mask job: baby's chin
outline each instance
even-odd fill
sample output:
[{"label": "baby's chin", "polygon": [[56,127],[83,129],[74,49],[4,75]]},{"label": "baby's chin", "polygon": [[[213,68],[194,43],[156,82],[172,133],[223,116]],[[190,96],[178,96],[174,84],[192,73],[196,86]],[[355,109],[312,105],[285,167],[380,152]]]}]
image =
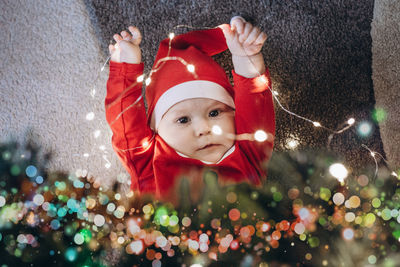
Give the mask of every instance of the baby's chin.
[{"label": "baby's chin", "polygon": [[227,151],[227,149],[226,148],[221,146],[221,148],[216,149],[213,151],[203,151],[202,153],[198,153],[198,155],[195,155],[193,158],[209,163],[217,163],[224,155]]}]

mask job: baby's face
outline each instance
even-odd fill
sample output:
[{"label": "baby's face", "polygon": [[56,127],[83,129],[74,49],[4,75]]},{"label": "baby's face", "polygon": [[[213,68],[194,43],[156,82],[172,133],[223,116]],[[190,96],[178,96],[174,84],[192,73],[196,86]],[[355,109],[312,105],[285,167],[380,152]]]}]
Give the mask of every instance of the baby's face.
[{"label": "baby's face", "polygon": [[[218,162],[227,151],[233,146],[234,142],[233,137],[235,133],[234,112],[232,108],[221,102],[215,100],[204,98],[197,98],[193,99],[188,99],[180,102],[171,107],[164,115],[159,124],[158,133],[168,145],[177,151],[191,158],[214,163]],[[218,129],[218,131],[212,131],[213,127]]]}]

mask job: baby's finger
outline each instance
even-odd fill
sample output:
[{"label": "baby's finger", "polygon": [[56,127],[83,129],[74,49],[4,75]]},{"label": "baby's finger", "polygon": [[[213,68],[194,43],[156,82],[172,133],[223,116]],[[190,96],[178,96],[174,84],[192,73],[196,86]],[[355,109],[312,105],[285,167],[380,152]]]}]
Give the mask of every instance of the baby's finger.
[{"label": "baby's finger", "polygon": [[241,17],[240,16],[236,16],[232,18],[230,22],[231,28],[232,30],[236,30],[239,34],[243,33],[244,26],[246,21]]},{"label": "baby's finger", "polygon": [[245,45],[249,45],[253,43],[257,38],[259,36],[260,32],[259,28],[255,27],[254,27],[243,44]]},{"label": "baby's finger", "polygon": [[124,31],[122,31],[121,33],[121,37],[122,36],[124,40],[129,41],[130,41],[132,37],[128,32]]},{"label": "baby's finger", "polygon": [[252,24],[248,23],[245,23],[245,25],[244,30],[242,34],[240,34],[239,39],[239,40],[242,44],[247,38],[251,31],[253,27]]},{"label": "baby's finger", "polygon": [[124,39],[118,34],[114,34],[113,38],[117,43],[121,41],[122,40]]},{"label": "baby's finger", "polygon": [[109,48],[109,53],[112,54],[114,54],[112,53],[116,50],[115,49],[114,45],[110,44],[108,48]]},{"label": "baby's finger", "polygon": [[259,44],[263,44],[267,39],[267,34],[265,32],[261,32],[255,41],[254,44],[258,45]]},{"label": "baby's finger", "polygon": [[128,28],[132,35],[132,38],[135,45],[139,45],[141,43],[142,37],[140,30],[136,27],[132,26],[129,26]]}]

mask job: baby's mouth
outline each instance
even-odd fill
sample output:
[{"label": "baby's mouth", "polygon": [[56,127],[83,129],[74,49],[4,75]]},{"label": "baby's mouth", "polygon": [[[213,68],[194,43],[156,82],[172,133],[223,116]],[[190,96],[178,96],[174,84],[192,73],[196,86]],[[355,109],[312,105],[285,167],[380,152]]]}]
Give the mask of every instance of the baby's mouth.
[{"label": "baby's mouth", "polygon": [[219,146],[218,144],[208,144],[204,146],[198,149],[198,150],[202,150],[214,147]]}]

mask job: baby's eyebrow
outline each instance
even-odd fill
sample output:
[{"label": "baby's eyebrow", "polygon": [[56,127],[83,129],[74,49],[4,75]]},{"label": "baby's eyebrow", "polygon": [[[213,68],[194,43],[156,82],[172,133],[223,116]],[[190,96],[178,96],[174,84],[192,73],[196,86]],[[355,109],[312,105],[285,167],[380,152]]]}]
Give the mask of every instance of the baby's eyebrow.
[{"label": "baby's eyebrow", "polygon": [[189,112],[187,109],[176,109],[178,110],[173,110],[169,113],[175,117],[176,116],[187,116]]}]

